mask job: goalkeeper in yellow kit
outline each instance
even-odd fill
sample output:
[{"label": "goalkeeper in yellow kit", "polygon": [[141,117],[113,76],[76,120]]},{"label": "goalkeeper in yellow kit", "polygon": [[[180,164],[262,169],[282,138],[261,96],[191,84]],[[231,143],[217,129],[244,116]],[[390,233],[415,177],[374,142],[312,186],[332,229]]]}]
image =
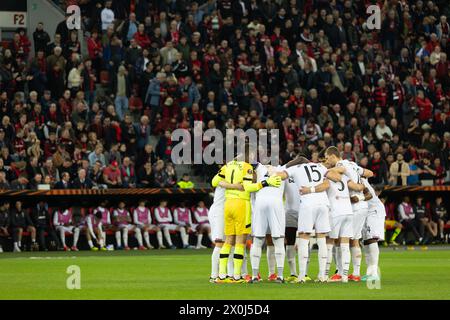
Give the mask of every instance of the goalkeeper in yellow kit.
[{"label": "goalkeeper in yellow kit", "polygon": [[[241,278],[241,269],[243,261],[246,240],[251,231],[251,215],[250,192],[256,192],[266,186],[280,187],[282,179],[278,176],[272,176],[265,180],[258,183],[253,183],[253,167],[249,163],[245,161],[233,160],[221,169],[220,175],[227,184],[242,184],[243,190],[231,188],[227,188],[225,192],[224,219],[225,242],[220,252],[219,278],[215,279],[217,283],[242,283],[246,281]],[[235,244],[234,255],[234,278],[227,278],[227,265],[231,248]],[[245,160],[248,160],[248,149],[246,145]]]}]

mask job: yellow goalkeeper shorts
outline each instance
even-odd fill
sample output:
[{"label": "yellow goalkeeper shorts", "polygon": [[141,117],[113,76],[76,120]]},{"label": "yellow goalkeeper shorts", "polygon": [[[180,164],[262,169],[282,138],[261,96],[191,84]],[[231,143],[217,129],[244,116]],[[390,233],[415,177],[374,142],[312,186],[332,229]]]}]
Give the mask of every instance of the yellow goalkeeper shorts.
[{"label": "yellow goalkeeper shorts", "polygon": [[225,228],[224,232],[226,236],[233,235],[243,235],[251,233],[251,205],[249,200],[247,200],[236,198],[229,198],[231,199],[226,199],[224,209]]}]

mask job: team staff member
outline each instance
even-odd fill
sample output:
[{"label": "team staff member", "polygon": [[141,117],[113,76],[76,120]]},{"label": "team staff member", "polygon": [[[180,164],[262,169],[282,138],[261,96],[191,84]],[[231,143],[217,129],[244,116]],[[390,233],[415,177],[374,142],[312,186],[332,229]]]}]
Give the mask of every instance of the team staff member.
[{"label": "team staff member", "polygon": [[[220,252],[219,278],[215,282],[222,283],[232,282],[241,283],[246,281],[241,278],[241,269],[243,261],[245,242],[251,231],[251,219],[250,196],[250,192],[256,192],[264,187],[270,186],[279,187],[281,184],[281,178],[277,176],[272,176],[267,179],[257,183],[253,183],[253,179],[254,175],[252,166],[249,162],[249,146],[246,144],[245,149],[244,161],[240,161],[236,159],[226,164],[224,171],[224,181],[231,184],[238,183],[243,185],[244,190],[228,189],[225,192],[224,221],[225,221],[225,242]],[[234,258],[234,278],[226,278],[228,259],[233,243],[235,243]]]}]

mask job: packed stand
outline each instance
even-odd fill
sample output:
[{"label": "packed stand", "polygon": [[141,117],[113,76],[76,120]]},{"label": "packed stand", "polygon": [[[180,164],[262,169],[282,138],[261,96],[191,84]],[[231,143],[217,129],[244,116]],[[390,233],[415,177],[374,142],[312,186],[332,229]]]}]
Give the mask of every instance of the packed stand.
[{"label": "packed stand", "polygon": [[[284,164],[300,152],[314,159],[328,146],[336,145],[346,159],[351,159],[376,172],[370,183],[381,185],[441,185],[449,181],[450,113],[449,23],[449,2],[445,0],[427,1],[325,1],[321,0],[291,1],[222,0],[216,1],[92,1],[80,2],[83,18],[83,38],[79,40],[77,31],[69,31],[64,20],[59,24],[55,33],[38,24],[31,40],[19,29],[0,55],[0,146],[0,184],[2,188],[25,189],[44,184],[52,187],[173,187],[179,181],[170,159],[172,147],[171,132],[177,128],[192,129],[194,121],[204,121],[204,129],[253,128],[279,128],[281,136],[280,157]],[[366,5],[378,2],[382,15],[381,30],[368,30]],[[198,165],[195,173],[209,176],[218,168]]]}]

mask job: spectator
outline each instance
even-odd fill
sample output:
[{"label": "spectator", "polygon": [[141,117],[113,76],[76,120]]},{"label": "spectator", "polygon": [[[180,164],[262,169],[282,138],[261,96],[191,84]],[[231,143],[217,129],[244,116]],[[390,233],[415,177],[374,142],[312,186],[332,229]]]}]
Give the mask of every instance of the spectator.
[{"label": "spectator", "polygon": [[70,182],[70,174],[67,172],[63,172],[61,176],[61,180],[56,183],[54,187],[56,189],[71,189],[72,187],[71,183]]},{"label": "spectator", "polygon": [[110,188],[117,188],[122,186],[122,181],[121,172],[118,166],[118,162],[114,160],[103,170],[103,180],[109,189]]},{"label": "spectator", "polygon": [[416,164],[416,160],[413,156],[409,162],[409,166],[410,174],[407,178],[407,185],[409,186],[420,185],[420,181],[419,176],[420,170],[418,166]]},{"label": "spectator", "polygon": [[94,185],[90,178],[86,176],[88,175],[87,174],[86,169],[81,168],[81,169],[78,170],[78,175],[76,179],[72,182],[72,187],[75,189],[91,189]]},{"label": "spectator", "polygon": [[113,77],[112,90],[113,93],[111,97],[116,99],[114,101],[116,111],[120,120],[123,120],[126,113],[128,113],[128,102],[129,104],[128,98],[131,93],[131,86],[130,82],[129,77],[126,73],[126,68],[123,66],[119,66],[117,75]]},{"label": "spectator", "polygon": [[190,178],[189,174],[185,173],[182,176],[182,178],[177,184],[178,187],[182,189],[190,189],[194,188],[195,185],[194,184],[191,180],[190,182]]},{"label": "spectator", "polygon": [[47,48],[47,46],[50,42],[50,38],[48,34],[44,29],[44,25],[43,22],[38,22],[38,23],[34,32],[33,33],[34,46],[35,52],[37,52],[41,50],[45,52]]},{"label": "spectator", "polygon": [[399,153],[396,155],[397,160],[391,164],[390,169],[390,184],[394,186],[406,186],[407,184],[407,179],[410,174],[410,172],[409,165],[404,161],[403,154]]}]

